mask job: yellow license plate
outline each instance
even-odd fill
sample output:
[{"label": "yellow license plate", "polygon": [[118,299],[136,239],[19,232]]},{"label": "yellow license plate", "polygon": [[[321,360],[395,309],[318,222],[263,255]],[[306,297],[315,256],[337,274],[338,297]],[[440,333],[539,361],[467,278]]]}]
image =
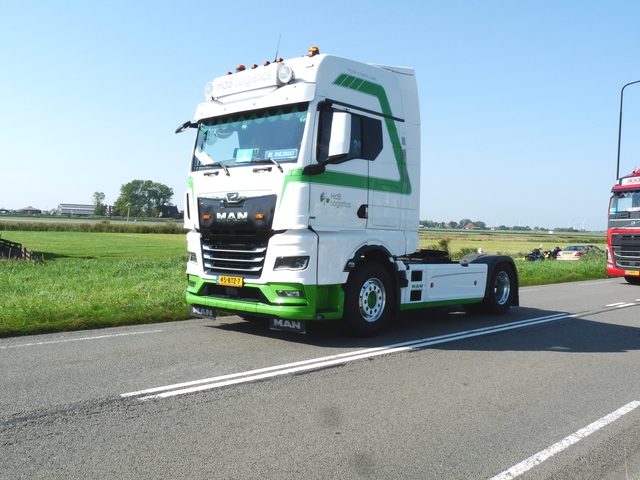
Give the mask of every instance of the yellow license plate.
[{"label": "yellow license plate", "polygon": [[229,276],[225,276],[221,275],[218,279],[218,284],[220,285],[236,287],[242,287],[243,285],[243,277]]},{"label": "yellow license plate", "polygon": [[625,273],[626,276],[640,276],[640,271],[632,271],[626,270]]}]

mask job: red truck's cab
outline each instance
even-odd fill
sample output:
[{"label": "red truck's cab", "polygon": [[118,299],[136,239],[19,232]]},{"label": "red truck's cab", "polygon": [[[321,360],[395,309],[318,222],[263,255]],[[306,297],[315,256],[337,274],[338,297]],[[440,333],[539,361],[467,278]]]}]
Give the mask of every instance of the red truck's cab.
[{"label": "red truck's cab", "polygon": [[640,285],[640,168],[634,172],[619,179],[612,189],[612,194],[609,205],[607,236],[607,274],[615,276],[624,276],[629,283]]}]

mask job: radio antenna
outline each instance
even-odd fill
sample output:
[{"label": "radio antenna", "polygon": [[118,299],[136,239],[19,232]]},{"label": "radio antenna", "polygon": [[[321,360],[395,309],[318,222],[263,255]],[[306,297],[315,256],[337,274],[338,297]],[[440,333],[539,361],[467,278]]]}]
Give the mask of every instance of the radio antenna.
[{"label": "radio antenna", "polygon": [[281,38],[281,34],[280,32],[275,56],[274,58],[274,62],[276,62],[278,58],[279,48]]}]

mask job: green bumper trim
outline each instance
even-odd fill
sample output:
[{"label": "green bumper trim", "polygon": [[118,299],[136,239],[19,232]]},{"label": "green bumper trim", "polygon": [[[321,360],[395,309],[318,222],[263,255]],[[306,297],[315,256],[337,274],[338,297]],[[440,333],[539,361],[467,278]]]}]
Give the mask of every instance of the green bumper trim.
[{"label": "green bumper trim", "polygon": [[[246,283],[243,289],[255,289],[261,292],[260,298],[267,299],[263,301],[255,301],[201,294],[208,283],[215,286],[215,282],[206,281],[196,276],[188,275],[189,285],[187,291],[186,300],[188,304],[207,306],[232,313],[261,315],[291,320],[332,320],[342,318],[344,292],[341,285],[325,285],[321,286],[290,283],[280,283],[256,284]],[[303,298],[282,297],[277,294],[277,290],[303,291]]]}]

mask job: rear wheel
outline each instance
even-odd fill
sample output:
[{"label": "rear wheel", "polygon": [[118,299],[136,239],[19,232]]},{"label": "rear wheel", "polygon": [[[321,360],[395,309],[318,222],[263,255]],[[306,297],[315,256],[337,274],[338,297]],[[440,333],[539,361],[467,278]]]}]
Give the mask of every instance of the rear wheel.
[{"label": "rear wheel", "polygon": [[490,274],[487,291],[482,304],[483,309],[488,313],[498,315],[504,314],[508,311],[512,304],[515,285],[515,277],[512,269],[507,263],[503,263],[496,266]]},{"label": "rear wheel", "polygon": [[387,272],[379,263],[365,263],[352,274],[346,286],[343,321],[353,333],[359,336],[373,336],[380,332],[390,321],[394,302],[391,278]]}]

